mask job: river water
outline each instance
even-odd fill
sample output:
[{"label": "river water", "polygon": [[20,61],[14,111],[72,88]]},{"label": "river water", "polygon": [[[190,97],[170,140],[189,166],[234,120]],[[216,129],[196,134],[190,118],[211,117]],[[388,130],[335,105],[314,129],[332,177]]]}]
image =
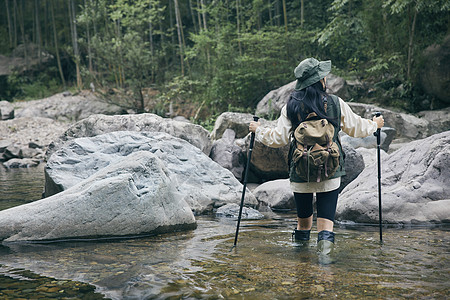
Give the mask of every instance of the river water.
[{"label": "river water", "polygon": [[[264,220],[242,222],[237,247],[233,248],[236,220],[202,216],[197,217],[198,227],[192,231],[136,238],[89,241],[73,241],[42,244],[9,244],[0,246],[0,299],[58,298],[97,299],[105,298],[118,299],[313,299],[322,298],[349,299],[447,299],[450,294],[449,226],[423,227],[405,227],[393,226],[384,228],[383,237],[384,243],[380,245],[378,228],[371,226],[336,224],[336,246],[333,264],[324,264],[319,261],[316,251],[317,232],[313,231],[311,242],[307,245],[301,246],[290,241],[295,218],[293,212],[273,213]],[[0,167],[0,210],[39,199],[43,188],[43,166],[31,169],[7,170]]]}]

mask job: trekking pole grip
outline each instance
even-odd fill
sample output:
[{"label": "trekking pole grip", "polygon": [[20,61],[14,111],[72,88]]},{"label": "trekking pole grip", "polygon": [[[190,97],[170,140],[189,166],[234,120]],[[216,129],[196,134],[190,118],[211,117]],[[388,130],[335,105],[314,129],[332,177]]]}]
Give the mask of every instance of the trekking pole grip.
[{"label": "trekking pole grip", "polygon": [[[381,140],[381,136],[380,133],[381,129],[379,128],[378,127],[375,133],[374,131],[374,134],[377,138],[377,143],[379,144]],[[374,112],[375,117],[379,117],[381,116],[381,112]]]}]

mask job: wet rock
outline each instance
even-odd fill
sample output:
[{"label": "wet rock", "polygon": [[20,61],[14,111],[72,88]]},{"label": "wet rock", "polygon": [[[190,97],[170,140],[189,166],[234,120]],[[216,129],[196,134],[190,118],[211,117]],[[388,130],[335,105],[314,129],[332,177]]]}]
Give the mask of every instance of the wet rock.
[{"label": "wet rock", "polygon": [[48,240],[74,238],[95,238],[107,236],[123,236],[167,232],[175,230],[195,228],[196,222],[193,213],[184,199],[184,194],[180,194],[162,161],[155,155],[149,152],[139,151],[117,160],[85,180],[81,180],[78,184],[54,196],[27,204],[0,211],[0,239],[9,242],[15,241]]},{"label": "wet rock", "polygon": [[273,210],[280,210],[295,209],[295,204],[293,192],[290,188],[290,183],[289,179],[280,179],[266,182],[258,186],[253,192],[259,203],[259,208],[267,207]]},{"label": "wet rock", "polygon": [[26,168],[33,167],[37,166],[40,162],[38,160],[34,160],[29,158],[23,158],[21,159],[17,158],[13,158],[2,164],[7,168]]},{"label": "wet rock", "polygon": [[0,120],[4,120],[13,119],[14,117],[14,107],[10,102],[6,101],[0,101]]},{"label": "wet rock", "polygon": [[245,162],[243,153],[241,148],[234,144],[235,138],[235,132],[231,129],[227,129],[224,133],[221,139],[214,141],[212,147],[210,155],[211,159],[213,160],[223,167],[231,171],[236,178],[240,181],[243,179],[243,174]]},{"label": "wet rock", "polygon": [[49,147],[47,153],[47,159],[51,156],[53,152],[59,149],[62,144],[75,138],[84,137],[92,137],[106,133],[118,131],[153,132],[163,132],[187,141],[201,150],[209,156],[212,145],[210,138],[209,132],[201,126],[185,122],[175,121],[168,118],[163,118],[157,115],[147,113],[136,115],[117,115],[113,116],[101,115],[93,115],[74,124],[62,135],[53,141]]},{"label": "wet rock", "polygon": [[[450,223],[450,191],[448,187],[450,175],[450,130],[427,138],[409,143],[390,155],[382,153],[382,195],[383,221],[387,223],[403,223],[407,224],[426,223]],[[365,169],[359,176],[342,191],[337,210],[337,219],[346,220],[363,223],[378,223],[377,164],[373,164]]]},{"label": "wet rock", "polygon": [[[124,158],[137,151],[147,151],[153,153],[164,162],[173,184],[195,213],[199,214],[211,212],[213,208],[221,206],[227,203],[240,203],[242,186],[229,170],[222,167],[207,156],[196,147],[185,141],[161,132],[143,132],[117,131],[96,136],[73,139],[67,142],[56,152],[48,160],[45,170],[46,179],[45,186],[45,196],[50,196],[76,185],[81,181],[90,177],[102,169],[120,159]],[[252,193],[247,193],[246,198],[246,203],[256,206],[257,202]]]},{"label": "wet rock", "polygon": [[[239,217],[239,213],[240,207],[238,204],[227,204],[217,209],[216,214],[217,217],[237,218]],[[247,207],[244,206],[242,210],[241,219],[246,220],[254,220],[263,219],[264,215],[257,210]]]}]

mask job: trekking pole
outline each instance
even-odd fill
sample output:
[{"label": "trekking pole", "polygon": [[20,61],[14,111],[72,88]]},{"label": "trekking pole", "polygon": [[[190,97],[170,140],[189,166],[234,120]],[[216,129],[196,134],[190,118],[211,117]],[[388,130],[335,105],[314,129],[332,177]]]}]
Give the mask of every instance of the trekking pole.
[{"label": "trekking pole", "polygon": [[[250,143],[248,153],[247,162],[245,168],[243,184],[243,188],[241,200],[240,204],[240,208],[239,212],[238,219],[235,236],[233,248],[236,247],[238,237],[239,229],[241,218],[243,207],[246,188],[247,183],[248,171],[250,166],[251,158],[252,153],[254,144],[255,137],[255,133],[253,132],[252,131],[251,136]],[[256,123],[257,122],[259,118],[255,116],[254,115],[253,119]]]},{"label": "trekking pole", "polygon": [[[382,210],[381,189],[381,157],[380,153],[381,135],[381,130],[379,127],[376,132],[374,134],[377,138],[377,153],[378,173],[378,188],[379,216],[379,225],[380,243],[382,243]],[[381,116],[381,112],[375,112],[375,116],[377,117]]]}]

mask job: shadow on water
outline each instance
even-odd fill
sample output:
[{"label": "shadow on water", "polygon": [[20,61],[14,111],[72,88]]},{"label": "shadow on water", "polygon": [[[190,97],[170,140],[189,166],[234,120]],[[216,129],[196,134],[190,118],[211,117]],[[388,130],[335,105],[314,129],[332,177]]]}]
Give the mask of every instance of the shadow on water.
[{"label": "shadow on water", "polygon": [[44,244],[17,243],[0,246],[0,299],[25,298],[29,295],[56,298],[98,299],[104,297],[115,299],[178,299],[182,298],[215,299],[304,299],[327,298],[350,299],[400,299],[404,298],[425,299],[446,299],[450,293],[449,227],[401,228],[385,227],[383,236],[384,244],[379,243],[378,227],[374,226],[341,225],[336,227],[336,245],[333,264],[320,264],[316,249],[317,232],[312,231],[310,243],[302,245],[292,242],[291,234],[295,218],[293,213],[277,213],[270,218],[254,221],[242,221],[237,247],[231,251],[234,240],[236,221],[201,216],[197,218],[198,226],[195,230],[164,235],[116,240],[55,242]]}]

